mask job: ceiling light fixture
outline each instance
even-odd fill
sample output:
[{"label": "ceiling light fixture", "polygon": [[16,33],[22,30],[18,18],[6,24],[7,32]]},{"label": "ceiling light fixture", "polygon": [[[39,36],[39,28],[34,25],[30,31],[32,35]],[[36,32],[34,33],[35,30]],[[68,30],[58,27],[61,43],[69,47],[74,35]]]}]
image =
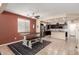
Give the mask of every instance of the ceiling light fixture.
[{"label": "ceiling light fixture", "polygon": [[2,3],[0,3],[0,8],[2,5]]}]

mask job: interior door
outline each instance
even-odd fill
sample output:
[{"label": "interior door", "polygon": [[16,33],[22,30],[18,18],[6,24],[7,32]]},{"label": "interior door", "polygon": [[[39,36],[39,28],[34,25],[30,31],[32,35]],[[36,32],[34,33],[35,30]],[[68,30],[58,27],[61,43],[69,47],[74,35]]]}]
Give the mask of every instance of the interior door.
[{"label": "interior door", "polygon": [[78,48],[79,46],[79,23],[77,23],[76,26],[76,42]]}]

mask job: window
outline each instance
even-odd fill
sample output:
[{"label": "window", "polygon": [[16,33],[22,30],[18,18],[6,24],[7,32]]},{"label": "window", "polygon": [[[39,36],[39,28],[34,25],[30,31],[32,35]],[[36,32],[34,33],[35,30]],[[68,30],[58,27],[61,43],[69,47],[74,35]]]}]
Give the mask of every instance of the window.
[{"label": "window", "polygon": [[20,18],[18,18],[18,32],[30,32],[30,21],[26,19]]}]

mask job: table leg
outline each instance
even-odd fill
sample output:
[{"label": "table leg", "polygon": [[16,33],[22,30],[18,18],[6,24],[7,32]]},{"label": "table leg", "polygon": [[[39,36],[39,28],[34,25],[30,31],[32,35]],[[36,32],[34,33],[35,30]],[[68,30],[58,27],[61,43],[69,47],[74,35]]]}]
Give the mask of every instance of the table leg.
[{"label": "table leg", "polygon": [[28,46],[28,47],[32,49],[32,43],[30,39]]}]

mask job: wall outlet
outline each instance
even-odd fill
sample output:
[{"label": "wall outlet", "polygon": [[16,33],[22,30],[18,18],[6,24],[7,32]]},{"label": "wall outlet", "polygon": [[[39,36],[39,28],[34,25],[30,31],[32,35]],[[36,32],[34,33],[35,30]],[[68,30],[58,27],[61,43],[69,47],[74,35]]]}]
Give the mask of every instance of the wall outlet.
[{"label": "wall outlet", "polygon": [[14,37],[15,40],[18,38]]}]

